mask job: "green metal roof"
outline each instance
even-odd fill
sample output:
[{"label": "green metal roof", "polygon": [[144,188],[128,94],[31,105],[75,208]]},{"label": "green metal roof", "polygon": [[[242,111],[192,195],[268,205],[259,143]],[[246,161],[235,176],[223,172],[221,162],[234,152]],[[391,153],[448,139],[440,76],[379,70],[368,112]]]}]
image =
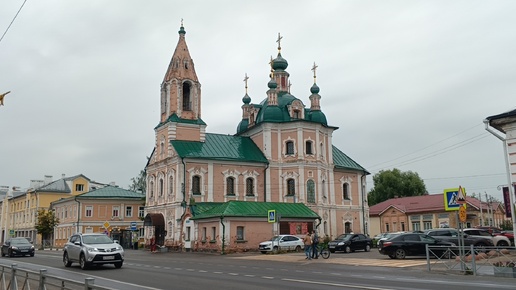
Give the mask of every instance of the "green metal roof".
[{"label": "green metal roof", "polygon": [[178,154],[181,158],[192,158],[218,160],[249,162],[268,163],[267,159],[251,138],[247,137],[227,135],[206,133],[204,142],[192,141],[186,141],[174,140],[170,142]]},{"label": "green metal roof", "polygon": [[348,169],[358,170],[363,171],[367,174],[370,174],[367,170],[357,163],[336,147],[332,144],[332,151],[334,164],[335,168]]},{"label": "green metal roof", "polygon": [[303,219],[320,219],[319,215],[313,211],[304,204],[300,203],[263,202],[235,201],[230,201],[223,203],[196,203],[192,210],[194,215],[193,220],[210,218],[231,217],[247,217],[267,219],[269,210],[275,210],[277,215],[284,219],[286,218]]},{"label": "green metal roof", "polygon": [[168,122],[184,123],[188,124],[205,125],[207,124],[201,119],[200,118],[195,120],[185,119],[178,117],[176,113],[174,113],[165,121],[159,124],[155,127],[155,129],[163,125]]},{"label": "green metal roof", "polygon": [[118,199],[122,198],[127,199],[127,198],[132,199],[142,199],[146,196],[142,193],[136,192],[128,190],[113,186],[108,186],[91,191],[85,193],[77,196],[77,198],[92,198],[92,199],[96,198],[107,199],[105,198],[112,199]]}]

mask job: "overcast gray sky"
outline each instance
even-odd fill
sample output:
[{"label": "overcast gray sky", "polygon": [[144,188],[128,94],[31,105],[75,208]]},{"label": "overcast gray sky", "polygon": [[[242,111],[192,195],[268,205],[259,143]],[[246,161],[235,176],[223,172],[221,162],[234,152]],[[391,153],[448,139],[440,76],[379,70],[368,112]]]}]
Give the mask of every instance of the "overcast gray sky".
[{"label": "overcast gray sky", "polygon": [[[11,91],[0,108],[0,185],[29,187],[31,179],[43,179],[44,175],[54,176],[83,174],[98,182],[115,182],[125,189],[145,165],[154,145],[154,128],[159,122],[160,85],[178,40],[178,30],[183,17],[187,43],[202,87],[202,117],[211,133],[234,134],[241,115],[245,72],[249,77],[249,94],[255,104],[266,97],[270,57],[277,54],[276,35],[282,34],[282,55],[289,63],[293,94],[309,107],[310,88],[313,82],[311,67],[316,61],[322,108],[330,125],[340,127],[333,135],[334,144],[371,172],[368,187],[373,187],[371,176],[381,170],[396,168],[417,172],[424,180],[429,193],[440,193],[445,188],[463,186],[470,193],[486,193],[502,199],[497,187],[506,183],[505,166],[501,141],[485,131],[482,122],[485,117],[509,111],[516,107],[516,1],[272,1],[268,0],[254,1],[78,1],[28,0],[0,44],[0,93]],[[4,33],[24,0],[3,0],[0,5],[0,33]]]}]

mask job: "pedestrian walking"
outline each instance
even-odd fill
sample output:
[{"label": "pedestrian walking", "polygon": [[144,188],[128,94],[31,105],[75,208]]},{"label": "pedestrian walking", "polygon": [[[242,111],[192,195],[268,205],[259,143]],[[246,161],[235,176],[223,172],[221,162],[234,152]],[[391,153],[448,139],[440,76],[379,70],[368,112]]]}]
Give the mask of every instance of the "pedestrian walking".
[{"label": "pedestrian walking", "polygon": [[312,241],[312,250],[311,257],[315,259],[318,259],[318,250],[319,238],[318,234],[314,229],[312,232],[312,237],[311,235]]},{"label": "pedestrian walking", "polygon": [[312,239],[310,232],[307,232],[304,238],[303,239],[304,244],[305,248],[304,247],[306,258],[304,258],[310,260],[312,259],[311,257]]}]

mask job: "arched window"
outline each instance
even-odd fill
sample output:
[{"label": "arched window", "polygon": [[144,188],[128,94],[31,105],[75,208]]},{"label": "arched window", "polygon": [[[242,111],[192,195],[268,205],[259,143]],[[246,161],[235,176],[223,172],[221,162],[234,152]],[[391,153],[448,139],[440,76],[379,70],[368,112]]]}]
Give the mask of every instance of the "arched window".
[{"label": "arched window", "polygon": [[315,195],[315,185],[314,181],[310,179],[310,180],[307,181],[307,202],[310,203],[314,203],[316,202]]},{"label": "arched window", "polygon": [[200,176],[196,176],[198,175],[194,176],[193,175],[192,182],[192,193],[197,195],[201,194],[201,191]]},{"label": "arched window", "polygon": [[288,179],[287,182],[287,195],[291,196],[295,195],[295,180],[293,179]]},{"label": "arched window", "polygon": [[343,186],[343,199],[346,200],[350,200],[349,185],[348,183],[344,183]]},{"label": "arched window", "polygon": [[234,186],[235,178],[233,177],[227,177],[226,180],[226,194],[229,195],[235,195]]},{"label": "arched window", "polygon": [[171,195],[173,194],[174,184],[174,180],[173,176],[170,176],[169,181],[169,194]]},{"label": "arched window", "polygon": [[152,180],[150,183],[150,187],[149,189],[150,193],[150,197],[153,197],[154,195],[154,183]]},{"label": "arched window", "polygon": [[294,142],[292,141],[288,141],[284,144],[286,144],[286,155],[294,155]]},{"label": "arched window", "polygon": [[295,119],[299,119],[300,117],[300,111],[298,110],[294,110],[293,113],[293,118]]},{"label": "arched window", "polygon": [[249,177],[249,178],[246,179],[246,196],[254,196],[254,179]]},{"label": "arched window", "polygon": [[351,223],[352,222],[346,222],[345,225],[345,233],[350,233],[352,232]]},{"label": "arched window", "polygon": [[305,144],[305,151],[307,155],[311,155],[313,154],[312,141],[306,141]]},{"label": "arched window", "polygon": [[190,94],[191,88],[189,83],[185,82],[184,84],[183,82],[183,91],[182,89],[183,95],[182,101],[183,103],[183,110],[186,111],[190,111],[191,109],[191,101]]},{"label": "arched window", "polygon": [[163,180],[164,179],[160,178],[159,183],[159,196],[163,196],[164,184]]}]

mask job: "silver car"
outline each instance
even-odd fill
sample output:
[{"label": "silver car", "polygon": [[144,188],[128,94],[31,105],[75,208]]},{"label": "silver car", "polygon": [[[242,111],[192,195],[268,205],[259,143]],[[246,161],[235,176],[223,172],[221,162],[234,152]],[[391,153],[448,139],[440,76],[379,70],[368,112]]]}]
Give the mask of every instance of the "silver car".
[{"label": "silver car", "polygon": [[119,244],[114,242],[111,238],[104,234],[75,234],[70,237],[64,247],[63,260],[65,267],[70,267],[75,262],[79,263],[81,269],[86,269],[93,265],[113,264],[117,268],[121,268],[124,260],[124,250]]}]

